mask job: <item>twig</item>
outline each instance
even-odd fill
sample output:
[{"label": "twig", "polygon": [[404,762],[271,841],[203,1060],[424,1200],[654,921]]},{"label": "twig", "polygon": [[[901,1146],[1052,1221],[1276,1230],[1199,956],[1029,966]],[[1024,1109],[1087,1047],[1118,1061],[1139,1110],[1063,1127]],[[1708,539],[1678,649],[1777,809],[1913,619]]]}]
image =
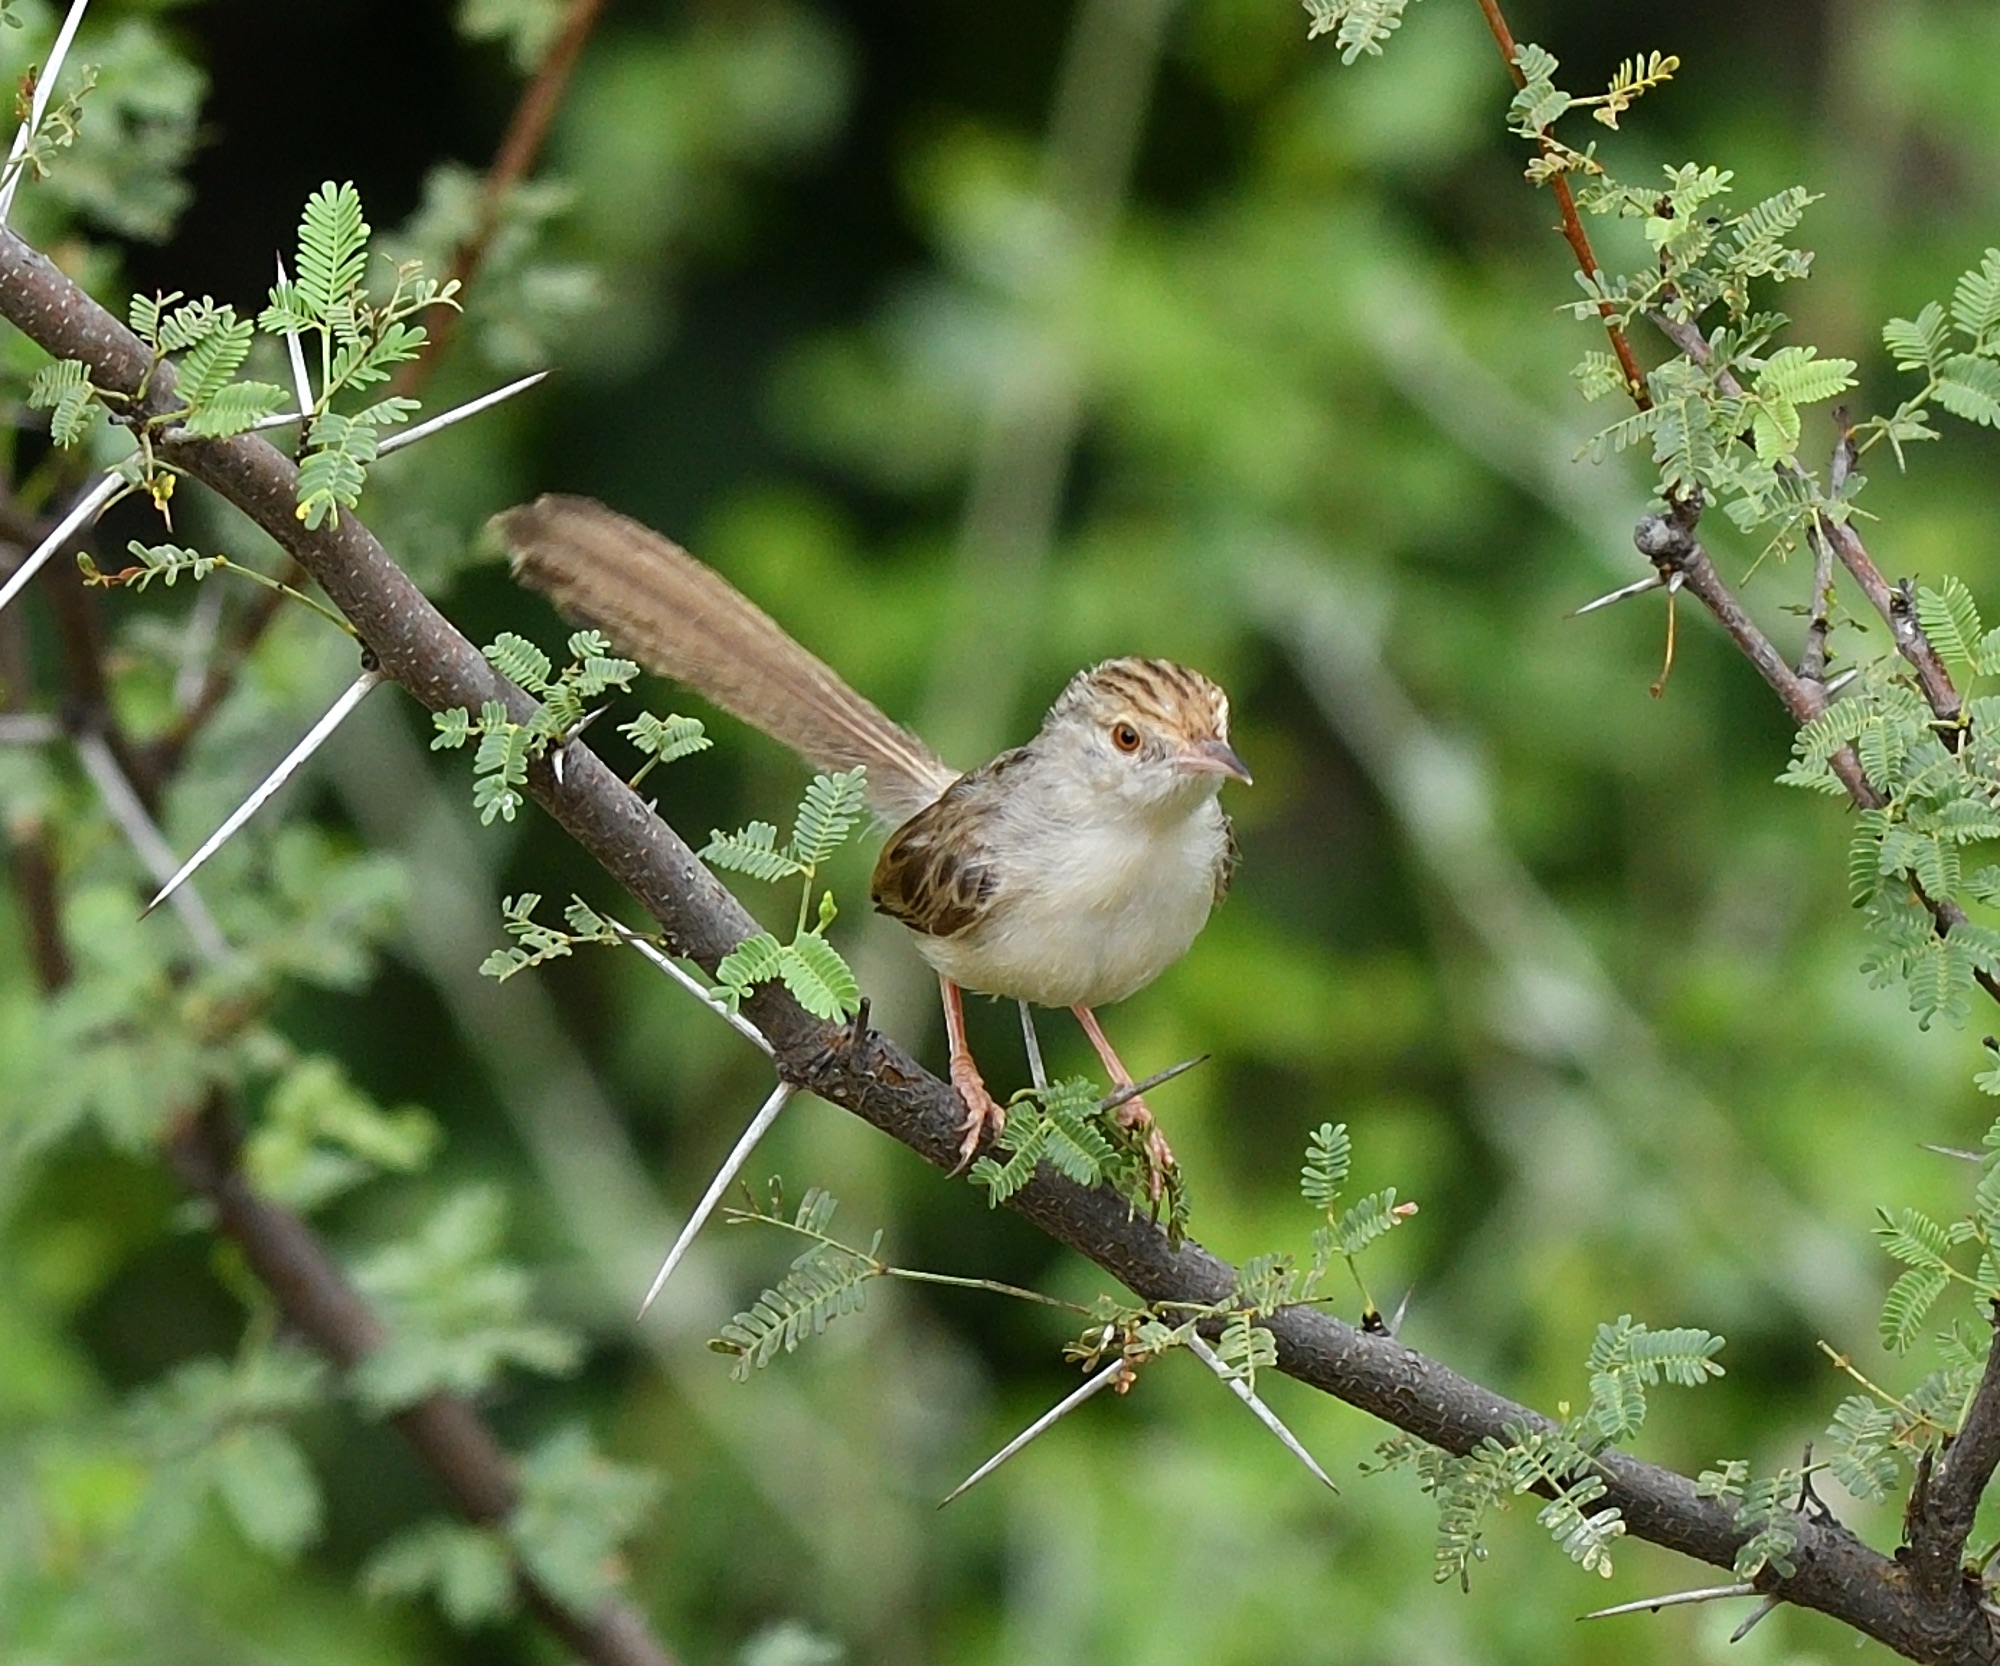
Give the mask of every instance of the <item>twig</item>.
[{"label": "twig", "polygon": [[[1601,270],[1580,217],[1567,178],[1558,171],[1550,181],[1560,212],[1562,232],[1577,259],[1580,271],[1595,285]],[[1600,300],[1597,305],[1612,349],[1624,377],[1628,394],[1641,410],[1650,408],[1652,404],[1643,373],[1611,303]],[[1496,0],[1477,0],[1517,90],[1526,85],[1526,78],[1517,61],[1518,48]],[[1545,134],[1539,140],[1539,152],[1546,157],[1556,155],[1556,147]]]},{"label": "twig", "polygon": [[[1901,588],[1891,586],[1873,561],[1851,523],[1822,518],[1815,524],[1888,627],[1898,651],[1915,670],[1921,691],[1939,720],[1956,725],[1963,704],[1942,662],[1922,630],[1909,599]],[[1650,319],[1691,360],[1707,369],[1713,366],[1712,347],[1695,324],[1655,312]],[[1731,397],[1744,398],[1744,388],[1726,368],[1713,368],[1716,387]],[[1794,464],[1780,464],[1781,469],[1796,477],[1804,477]]]},{"label": "twig", "polygon": [[[1992,1347],[1981,1378],[1954,1436],[1947,1441],[1934,1463],[1921,1468],[1906,1514],[1907,1563],[1912,1581],[1933,1606],[1949,1607],[1965,1583],[1964,1551],[1982,1495],[2000,1463],[2000,1346]],[[1990,1310],[1989,1316],[2000,1329],[2000,1306]]]},{"label": "twig", "polygon": [[[214,1096],[197,1112],[183,1119],[169,1139],[168,1156],[181,1183],[211,1207],[217,1230],[240,1250],[250,1268],[277,1301],[287,1320],[341,1371],[350,1371],[384,1343],[387,1329],[299,1216],[257,1195],[239,1170],[237,1133],[220,1098]],[[460,1513],[472,1523],[497,1526],[511,1513],[519,1496],[512,1463],[487,1424],[464,1398],[437,1392],[389,1419],[443,1483]],[[576,1611],[526,1571],[517,1571],[517,1584],[529,1608],[560,1640],[596,1666],[674,1666],[674,1657],[652,1637],[643,1618],[621,1599],[607,1598],[592,1615]]]},{"label": "twig", "polygon": [[[491,248],[508,197],[533,168],[564,95],[572,71],[597,22],[605,0],[570,0],[569,8],[520,98],[485,178],[478,221],[470,237],[454,252],[449,275],[469,292]],[[432,320],[429,353],[405,366],[392,386],[392,393],[410,397],[422,386],[452,340],[460,314],[456,309],[442,308]]]}]

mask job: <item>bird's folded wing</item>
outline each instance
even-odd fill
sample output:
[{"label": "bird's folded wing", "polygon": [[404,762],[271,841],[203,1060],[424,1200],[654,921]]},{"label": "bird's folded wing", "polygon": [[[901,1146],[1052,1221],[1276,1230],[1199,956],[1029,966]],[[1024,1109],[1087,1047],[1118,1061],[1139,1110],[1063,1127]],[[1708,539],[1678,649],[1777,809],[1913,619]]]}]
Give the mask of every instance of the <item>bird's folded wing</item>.
[{"label": "bird's folded wing", "polygon": [[870,886],[874,907],[920,933],[937,937],[953,937],[981,921],[993,904],[999,888],[999,872],[976,835],[990,820],[978,813],[978,800],[988,786],[987,769],[960,778],[938,801],[918,813],[892,834],[879,857]]}]

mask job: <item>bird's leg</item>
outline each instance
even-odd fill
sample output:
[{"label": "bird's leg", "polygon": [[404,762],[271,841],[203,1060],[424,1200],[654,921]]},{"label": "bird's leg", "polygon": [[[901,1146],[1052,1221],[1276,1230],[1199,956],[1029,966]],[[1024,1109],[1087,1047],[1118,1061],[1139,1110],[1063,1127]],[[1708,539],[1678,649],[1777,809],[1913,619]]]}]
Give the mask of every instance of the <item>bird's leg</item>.
[{"label": "bird's leg", "polygon": [[[1173,1153],[1141,1096],[1135,1095],[1120,1105],[1116,1114],[1122,1127],[1144,1131],[1151,1170],[1150,1191],[1156,1201],[1160,1194],[1166,1173],[1177,1166]],[[1117,1088],[1130,1088],[1135,1080],[1114,1051],[1090,1008],[1078,1004],[1072,1010]]]},{"label": "bird's leg", "polygon": [[996,1135],[1005,1123],[1005,1112],[988,1089],[967,1044],[960,986],[940,976],[949,1054],[949,1077],[966,1110],[959,1171],[967,1167],[989,1126]]}]

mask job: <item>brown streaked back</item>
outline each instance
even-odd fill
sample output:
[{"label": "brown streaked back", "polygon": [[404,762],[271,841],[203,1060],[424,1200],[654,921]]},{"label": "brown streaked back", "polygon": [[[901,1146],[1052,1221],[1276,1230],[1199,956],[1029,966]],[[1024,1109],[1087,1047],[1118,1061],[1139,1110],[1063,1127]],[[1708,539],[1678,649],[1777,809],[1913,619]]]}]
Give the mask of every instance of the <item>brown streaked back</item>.
[{"label": "brown streaked back", "polygon": [[867,767],[869,803],[898,823],[936,800],[957,775],[913,734],[894,723],[714,571],[654,531],[590,499],[550,495],[498,515],[495,523],[512,551],[516,577],[549,597],[562,612],[603,631],[618,649],[656,673],[680,681],[724,709],[791,747],[820,770]]}]

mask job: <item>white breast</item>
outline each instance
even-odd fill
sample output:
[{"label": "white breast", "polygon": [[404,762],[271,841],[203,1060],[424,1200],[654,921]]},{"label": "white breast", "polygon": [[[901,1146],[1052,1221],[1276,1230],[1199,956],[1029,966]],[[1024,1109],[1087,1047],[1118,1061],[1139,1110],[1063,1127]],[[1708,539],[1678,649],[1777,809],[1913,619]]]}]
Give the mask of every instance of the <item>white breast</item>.
[{"label": "white breast", "polygon": [[1169,817],[1123,815],[1111,822],[1049,816],[1040,806],[1022,803],[1009,831],[1024,859],[1009,864],[990,910],[977,925],[952,938],[917,937],[918,950],[941,974],[969,990],[1052,1006],[1097,1006],[1119,1001],[1150,982],[1185,953],[1208,918],[1228,843],[1227,822],[1211,790],[1194,796]]}]

